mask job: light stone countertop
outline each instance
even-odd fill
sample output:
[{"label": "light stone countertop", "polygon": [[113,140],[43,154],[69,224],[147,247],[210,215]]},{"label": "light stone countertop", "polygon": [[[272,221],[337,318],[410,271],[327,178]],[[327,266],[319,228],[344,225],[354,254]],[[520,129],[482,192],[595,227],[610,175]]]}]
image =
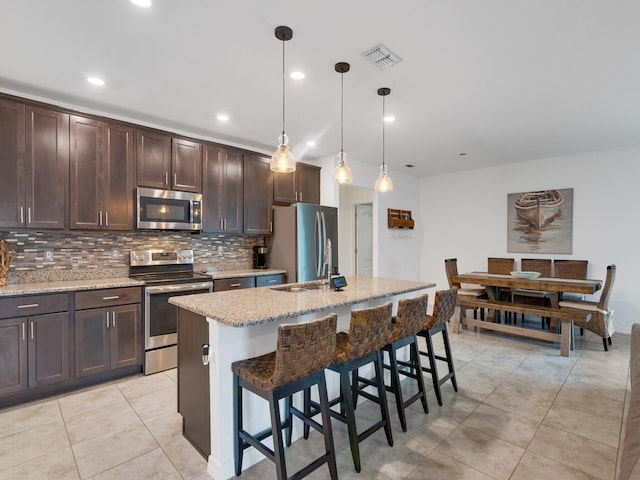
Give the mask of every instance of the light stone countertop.
[{"label": "light stone countertop", "polygon": [[310,313],[411,292],[434,287],[436,283],[431,283],[374,277],[347,277],[347,287],[342,291],[335,291],[321,289],[292,292],[274,290],[273,287],[265,287],[200,294],[171,297],[169,302],[182,308],[233,327],[243,327],[271,322]]},{"label": "light stone countertop", "polygon": [[73,280],[55,281],[15,284],[11,284],[5,287],[0,287],[0,297],[16,296],[23,295],[67,292],[108,288],[116,288],[138,286],[142,286],[143,282],[131,279],[127,277],[119,278],[97,279]]},{"label": "light stone countertop", "polygon": [[240,277],[256,276],[260,276],[278,274],[286,274],[286,270],[278,269],[249,269],[241,270],[219,271],[215,273],[207,273],[206,269],[200,269],[199,272],[207,274],[211,276],[215,280]]}]

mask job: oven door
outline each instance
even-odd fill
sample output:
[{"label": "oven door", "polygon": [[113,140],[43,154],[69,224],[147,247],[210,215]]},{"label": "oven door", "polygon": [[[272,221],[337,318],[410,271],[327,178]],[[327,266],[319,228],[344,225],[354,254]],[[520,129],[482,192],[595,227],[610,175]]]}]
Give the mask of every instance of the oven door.
[{"label": "oven door", "polygon": [[145,286],[145,350],[153,349],[177,344],[177,329],[178,307],[169,303],[168,298],[174,296],[213,292],[213,282],[203,282],[156,286]]}]

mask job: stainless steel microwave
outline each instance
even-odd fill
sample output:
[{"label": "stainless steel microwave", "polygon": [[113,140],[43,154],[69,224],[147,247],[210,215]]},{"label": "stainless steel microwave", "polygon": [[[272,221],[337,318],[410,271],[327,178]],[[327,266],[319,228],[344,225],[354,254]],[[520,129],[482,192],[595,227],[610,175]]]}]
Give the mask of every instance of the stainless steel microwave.
[{"label": "stainless steel microwave", "polygon": [[167,230],[177,230],[200,231],[202,227],[202,194],[147,188],[136,188],[136,202],[137,206],[136,229]]}]

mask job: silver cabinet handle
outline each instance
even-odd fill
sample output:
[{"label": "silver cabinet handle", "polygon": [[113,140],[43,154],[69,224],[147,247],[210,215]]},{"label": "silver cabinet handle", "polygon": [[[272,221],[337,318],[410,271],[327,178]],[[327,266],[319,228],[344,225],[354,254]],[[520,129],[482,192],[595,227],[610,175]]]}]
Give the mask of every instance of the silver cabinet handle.
[{"label": "silver cabinet handle", "polygon": [[273,231],[273,222],[270,222],[270,226],[269,230],[271,234]]},{"label": "silver cabinet handle", "polygon": [[23,341],[26,340],[26,323],[24,322],[22,322],[22,339]]},{"label": "silver cabinet handle", "polygon": [[202,361],[205,366],[209,364],[209,355],[210,345],[206,344],[202,344]]},{"label": "silver cabinet handle", "polygon": [[295,195],[295,199],[297,203],[298,200],[298,193],[296,190]]},{"label": "silver cabinet handle", "polygon": [[225,217],[224,222],[224,230],[228,229],[227,228],[227,220]]},{"label": "silver cabinet handle", "polygon": [[102,298],[103,301],[111,300],[115,300],[120,298],[120,296],[119,295],[115,295],[113,296],[107,296]]},{"label": "silver cabinet handle", "polygon": [[28,304],[18,305],[17,307],[18,309],[31,308],[37,307],[40,305],[37,303],[31,303],[33,304]]},{"label": "silver cabinet handle", "polygon": [[31,207],[29,207],[27,208],[28,218],[28,222],[29,224],[33,223],[31,221]]},{"label": "silver cabinet handle", "polygon": [[239,283],[234,283],[236,284],[230,284],[230,287],[239,287],[243,284]]},{"label": "silver cabinet handle", "polygon": [[106,312],[106,328],[109,328],[109,312]]},{"label": "silver cabinet handle", "polygon": [[108,211],[105,211],[105,226],[107,226],[108,228],[109,224],[108,215]]},{"label": "silver cabinet handle", "polygon": [[220,226],[221,231],[223,228],[223,220],[221,217],[219,222]]},{"label": "silver cabinet handle", "polygon": [[34,337],[34,323],[32,320],[30,323],[30,332],[31,338],[33,341]]},{"label": "silver cabinet handle", "polygon": [[24,224],[24,207],[21,206],[20,209],[20,223]]},{"label": "silver cabinet handle", "polygon": [[173,183],[175,187],[177,184],[177,175],[178,174],[174,173],[173,178]]},{"label": "silver cabinet handle", "polygon": [[112,316],[112,327],[115,328],[116,326],[116,317],[115,312]]},{"label": "silver cabinet handle", "polygon": [[99,226],[102,226],[103,225],[102,212],[103,211],[99,211]]},{"label": "silver cabinet handle", "polygon": [[300,202],[303,202],[303,193],[301,190],[300,195]]},{"label": "silver cabinet handle", "polygon": [[267,283],[274,283],[278,281],[274,279],[271,279],[270,281],[269,279]]},{"label": "silver cabinet handle", "polygon": [[168,172],[165,172],[164,184],[167,185],[168,185]]}]

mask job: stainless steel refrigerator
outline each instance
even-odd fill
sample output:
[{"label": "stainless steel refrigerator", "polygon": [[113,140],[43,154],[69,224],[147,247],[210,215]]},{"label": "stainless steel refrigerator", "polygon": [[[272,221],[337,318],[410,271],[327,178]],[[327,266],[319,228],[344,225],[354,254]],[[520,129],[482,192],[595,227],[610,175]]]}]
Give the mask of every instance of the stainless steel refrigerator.
[{"label": "stainless steel refrigerator", "polygon": [[[297,203],[287,207],[274,207],[273,228],[273,234],[268,241],[269,249],[269,267],[274,268],[287,269],[287,282],[292,283],[326,279],[330,271],[338,268],[338,219],[337,208],[303,203]],[[326,248],[329,240],[331,245],[330,251]]]}]

